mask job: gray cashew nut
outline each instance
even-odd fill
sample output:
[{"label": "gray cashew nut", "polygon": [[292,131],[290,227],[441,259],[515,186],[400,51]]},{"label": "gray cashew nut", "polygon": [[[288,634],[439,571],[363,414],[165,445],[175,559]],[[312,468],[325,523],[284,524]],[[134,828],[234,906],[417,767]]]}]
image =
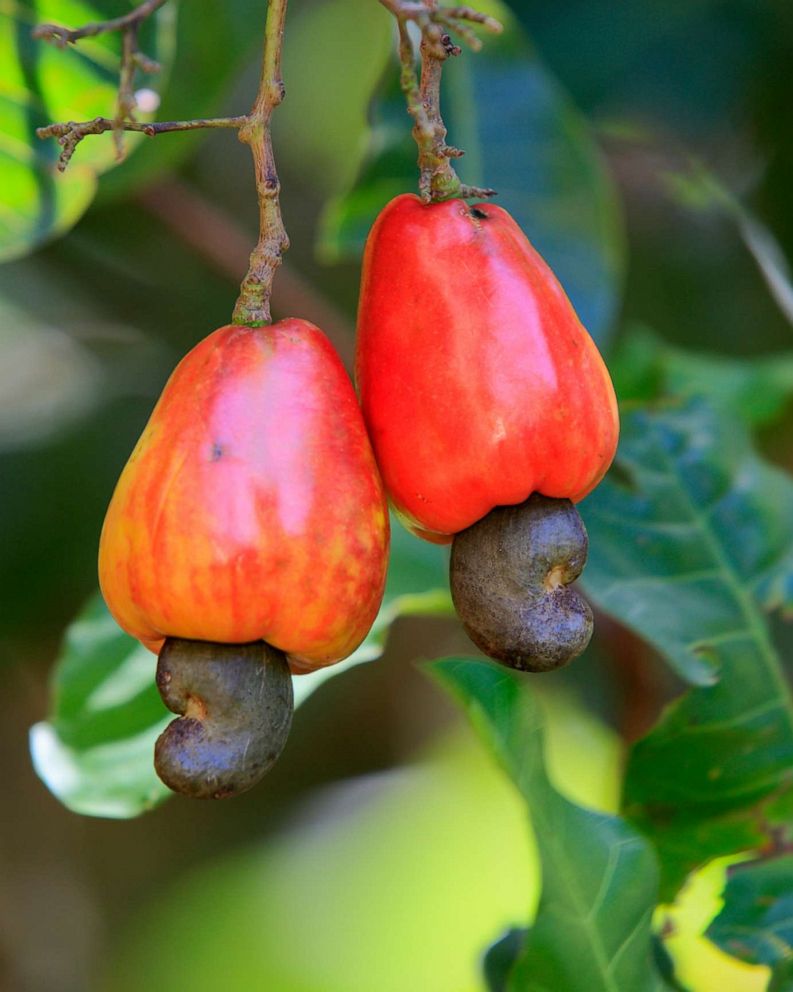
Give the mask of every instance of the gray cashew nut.
[{"label": "gray cashew nut", "polygon": [[485,654],[515,669],[543,673],[566,664],[585,649],[592,635],[593,620],[590,606],[570,584],[579,576],[587,559],[588,541],[582,520],[572,503],[566,499],[553,499],[535,493],[521,505],[494,508],[486,517],[454,536],[450,567],[450,585],[454,605],[468,635]]},{"label": "gray cashew nut", "polygon": [[155,745],[155,768],[162,781],[172,790],[194,798],[223,798],[240,794],[255,785],[276,761],[285,746],[292,719],[293,699],[291,675],[285,654],[262,641],[244,644],[224,644],[168,638],[160,651],[156,677],[158,689],[168,709],[181,715],[162,732]]}]

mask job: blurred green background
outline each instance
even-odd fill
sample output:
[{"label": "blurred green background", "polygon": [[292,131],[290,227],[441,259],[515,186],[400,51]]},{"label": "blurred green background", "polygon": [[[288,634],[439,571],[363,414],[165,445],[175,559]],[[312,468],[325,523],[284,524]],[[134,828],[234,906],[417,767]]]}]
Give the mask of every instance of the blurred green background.
[{"label": "blurred green background", "polygon": [[[232,804],[203,805],[176,800],[135,821],[82,818],[60,807],[31,770],[26,732],[49,711],[48,678],[64,628],[96,587],[95,558],[101,520],[114,483],[172,366],[199,338],[228,320],[258,218],[247,151],[227,132],[139,141],[124,164],[111,170],[111,137],[89,138],[76,152],[70,181],[75,212],[92,197],[94,168],[105,171],[88,212],[63,237],[38,243],[45,208],[57,219],[60,195],[48,177],[55,149],[43,150],[39,189],[25,208],[37,220],[12,237],[0,273],[0,510],[0,656],[4,717],[0,725],[5,783],[0,830],[0,988],[14,992],[76,992],[174,988],[319,992],[374,990],[453,992],[481,988],[478,955],[505,925],[525,922],[537,896],[536,865],[518,800],[448,703],[411,662],[471,649],[455,622],[439,618],[398,620],[383,658],[329,681],[298,711],[286,754],[262,786]],[[571,1],[561,4],[513,0],[511,31],[448,69],[450,139],[468,149],[463,177],[495,185],[552,263],[604,348],[626,396],[642,389],[647,356],[671,345],[738,358],[790,351],[793,302],[786,293],[784,258],[793,257],[793,72],[793,9],[785,0]],[[403,145],[409,122],[393,100],[392,24],[376,0],[291,0],[284,65],[288,98],[276,115],[275,140],[292,249],[277,284],[275,315],[300,314],[322,325],[348,361],[352,350],[360,232],[392,192],[413,187]],[[553,771],[573,796],[603,808],[615,808],[620,738],[633,739],[645,730],[674,686],[634,638],[603,619],[595,643],[574,670],[547,678]],[[166,62],[161,119],[243,112],[255,93],[264,4],[229,0],[220,9],[174,8],[144,35]],[[128,9],[123,2],[53,3],[0,4],[0,130],[21,142],[31,123],[14,117],[11,66],[47,65],[22,77],[46,108],[71,117],[74,103],[58,104],[58,86],[80,93],[80,52],[30,52],[25,25],[44,18],[75,23]],[[760,435],[774,459],[793,467],[790,408]],[[108,40],[104,88],[92,85],[90,99],[111,111],[113,40]],[[0,190],[2,213],[23,191],[9,179]],[[793,392],[792,366],[778,363],[785,391]],[[763,987],[748,969],[734,989]]]}]

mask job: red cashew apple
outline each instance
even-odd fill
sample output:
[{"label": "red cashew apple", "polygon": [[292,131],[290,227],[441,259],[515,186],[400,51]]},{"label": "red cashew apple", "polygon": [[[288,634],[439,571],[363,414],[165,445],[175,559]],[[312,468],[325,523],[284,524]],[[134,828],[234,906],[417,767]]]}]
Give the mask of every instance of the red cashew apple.
[{"label": "red cashew apple", "polygon": [[[451,570],[453,600],[470,635],[485,652],[514,666],[535,670],[556,667],[585,648],[591,634],[590,608],[569,585],[581,571],[586,557],[586,534],[573,506],[597,485],[613,459],[618,439],[618,418],[615,394],[606,366],[555,276],[507,212],[491,203],[471,206],[457,199],[427,205],[408,193],[392,200],[377,217],[366,244],[359,309],[356,374],[363,410],[387,492],[403,520],[418,535],[442,544],[454,540]],[[506,516],[498,508],[521,507]]]},{"label": "red cashew apple", "polygon": [[[208,766],[196,771],[202,760],[191,754],[185,792],[223,796],[241,790],[236,780],[228,784],[217,771],[216,744],[224,735],[211,727],[212,719],[235,719],[233,670],[256,672],[255,677],[239,675],[241,693],[252,697],[247,719],[259,720],[256,699],[267,690],[261,666],[279,669],[274,691],[292,711],[289,672],[305,672],[343,659],[363,641],[377,613],[384,588],[388,547],[387,508],[379,475],[351,382],[333,348],[320,330],[305,320],[287,319],[267,327],[224,326],[205,338],[181,361],[169,380],[119,480],[106,516],[99,549],[99,580],[108,608],[122,628],[161,655],[157,681],[167,705],[185,715],[177,721],[181,764],[186,725],[201,733],[200,745],[212,751]],[[189,654],[202,666],[201,692],[190,689]],[[212,709],[208,680],[222,693],[224,703]],[[235,666],[211,666],[220,657],[231,657]],[[285,739],[285,731],[275,716],[270,722]],[[251,653],[251,641],[266,644]]]},{"label": "red cashew apple", "polygon": [[484,517],[494,506],[520,504],[534,492],[578,502],[597,485],[614,457],[618,434],[616,401],[608,370],[553,273],[506,211],[492,204],[470,206],[458,199],[427,205],[407,193],[392,200],[378,216],[365,246],[359,313],[356,376],[365,417],[386,488],[395,507],[416,533],[442,542]]}]

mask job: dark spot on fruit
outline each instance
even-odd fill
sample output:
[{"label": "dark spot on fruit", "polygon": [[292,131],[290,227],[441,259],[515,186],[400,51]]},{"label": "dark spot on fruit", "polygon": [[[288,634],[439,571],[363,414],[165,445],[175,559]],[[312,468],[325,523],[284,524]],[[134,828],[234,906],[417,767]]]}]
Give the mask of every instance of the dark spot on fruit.
[{"label": "dark spot on fruit", "polygon": [[215,462],[219,460],[223,456],[224,452],[223,446],[220,443],[216,442],[212,444],[211,453],[211,461]]},{"label": "dark spot on fruit", "polygon": [[483,220],[490,219],[490,215],[478,207],[473,206],[469,208],[470,216],[471,216],[479,220]]}]

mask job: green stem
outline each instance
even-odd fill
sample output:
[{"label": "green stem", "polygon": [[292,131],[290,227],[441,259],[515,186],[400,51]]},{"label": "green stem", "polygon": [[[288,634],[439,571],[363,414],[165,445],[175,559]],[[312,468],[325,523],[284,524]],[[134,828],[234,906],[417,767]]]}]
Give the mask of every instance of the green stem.
[{"label": "green stem", "polygon": [[259,238],[250,258],[249,270],[241,285],[240,294],[233,312],[233,322],[254,326],[271,323],[270,300],[274,275],[289,244],[280,209],[279,197],[280,187],[273,151],[270,124],[273,111],[283,100],[285,92],[281,71],[281,56],[287,0],[269,0],[266,19],[263,61],[258,93],[252,111],[240,129],[239,138],[250,146],[252,152],[259,205]]}]

